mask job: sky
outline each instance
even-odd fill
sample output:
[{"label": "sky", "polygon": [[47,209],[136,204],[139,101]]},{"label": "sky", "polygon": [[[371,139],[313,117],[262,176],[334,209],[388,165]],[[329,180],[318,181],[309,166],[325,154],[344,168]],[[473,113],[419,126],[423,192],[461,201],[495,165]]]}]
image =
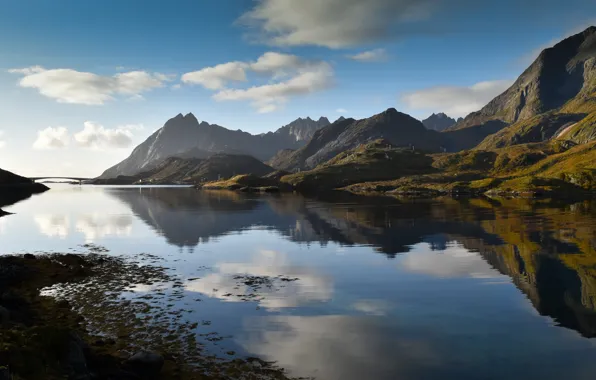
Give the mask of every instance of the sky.
[{"label": "sky", "polygon": [[127,157],[134,148],[176,114],[192,112],[199,120],[255,134],[274,130],[300,117],[336,119],[340,116],[365,118],[392,107],[422,120],[437,111],[456,118],[477,110],[508,87],[538,55],[541,50],[596,23],[596,1],[590,0],[233,0],[218,1],[200,0],[85,0],[0,0],[0,167],[27,176],[95,176]]}]

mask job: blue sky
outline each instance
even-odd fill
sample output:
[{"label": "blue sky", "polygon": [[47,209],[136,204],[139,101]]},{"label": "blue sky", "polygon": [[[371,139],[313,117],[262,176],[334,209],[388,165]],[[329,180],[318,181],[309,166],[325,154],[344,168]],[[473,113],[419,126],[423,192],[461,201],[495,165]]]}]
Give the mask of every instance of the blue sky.
[{"label": "blue sky", "polygon": [[175,114],[193,112],[199,120],[256,133],[274,130],[299,117],[367,117],[392,107],[422,119],[433,112],[445,112],[454,117],[467,115],[500,93],[528,66],[541,49],[596,22],[596,2],[589,0],[486,0],[482,1],[462,0],[289,0],[161,1],[0,0],[0,167],[26,175],[69,175],[94,176],[127,156],[134,147]]}]

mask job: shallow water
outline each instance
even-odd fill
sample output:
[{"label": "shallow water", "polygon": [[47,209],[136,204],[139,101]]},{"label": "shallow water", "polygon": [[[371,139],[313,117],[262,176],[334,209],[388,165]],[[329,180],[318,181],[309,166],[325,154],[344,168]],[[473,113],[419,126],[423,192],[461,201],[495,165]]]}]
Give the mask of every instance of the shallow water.
[{"label": "shallow water", "polygon": [[[197,336],[215,332],[224,339],[201,339],[217,354],[228,352],[275,361],[296,376],[313,376],[319,379],[534,379],[592,379],[596,377],[596,244],[596,203],[557,204],[525,201],[447,200],[402,201],[354,198],[318,200],[292,195],[264,196],[174,188],[138,188],[55,186],[48,192],[2,209],[16,214],[0,218],[0,254],[31,252],[70,252],[87,243],[107,248],[113,255],[155,254],[181,281],[176,302],[190,310],[187,318],[198,323]],[[135,291],[152,295],[157,289],[139,286]]]}]

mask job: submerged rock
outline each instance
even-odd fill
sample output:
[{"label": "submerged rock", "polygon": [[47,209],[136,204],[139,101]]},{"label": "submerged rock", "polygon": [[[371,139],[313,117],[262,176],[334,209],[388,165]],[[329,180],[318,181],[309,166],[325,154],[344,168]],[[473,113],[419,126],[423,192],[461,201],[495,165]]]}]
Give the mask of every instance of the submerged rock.
[{"label": "submerged rock", "polygon": [[126,368],[144,378],[157,378],[159,375],[164,364],[164,357],[158,354],[146,351],[140,351],[129,358],[125,363]]}]

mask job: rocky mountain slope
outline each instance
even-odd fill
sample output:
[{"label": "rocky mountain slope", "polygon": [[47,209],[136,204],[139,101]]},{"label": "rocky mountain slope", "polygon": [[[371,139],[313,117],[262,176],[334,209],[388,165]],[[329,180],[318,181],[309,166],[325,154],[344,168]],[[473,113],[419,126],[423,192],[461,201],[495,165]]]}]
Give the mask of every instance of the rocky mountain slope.
[{"label": "rocky mountain slope", "polygon": [[526,69],[510,88],[494,99],[479,111],[469,115],[449,129],[454,130],[479,127],[490,121],[497,120],[507,124],[513,124],[527,120],[541,114],[554,110],[561,113],[574,114],[587,114],[596,110],[596,27],[591,27],[582,32],[570,37],[550,48],[544,50],[528,69]]},{"label": "rocky mountain slope", "polygon": [[327,161],[340,153],[357,147],[363,144],[379,139],[384,139],[396,147],[405,147],[437,152],[441,151],[446,142],[447,138],[439,133],[426,129],[422,123],[408,115],[391,108],[381,113],[366,119],[359,120],[349,119],[339,120],[332,124],[317,131],[309,142],[303,147],[293,152],[287,151],[279,152],[269,163],[277,169],[286,170],[309,169]]},{"label": "rocky mountain slope", "polygon": [[270,132],[261,136],[267,136],[271,134],[273,135],[280,136],[285,139],[288,137],[294,138],[298,142],[305,142],[309,141],[317,130],[331,124],[329,120],[325,117],[321,117],[319,120],[315,121],[308,117],[306,119],[300,118],[274,132]]},{"label": "rocky mountain slope", "polygon": [[157,131],[144,142],[135,148],[129,157],[120,163],[106,170],[99,178],[105,179],[120,176],[132,176],[151,169],[167,158],[181,155],[185,158],[204,158],[215,153],[242,154],[250,155],[264,161],[269,159],[282,149],[297,149],[304,145],[317,129],[330,124],[326,117],[315,121],[309,118],[305,119],[300,119],[274,132],[258,135],[253,135],[239,130],[233,131],[217,125],[204,122],[199,123],[193,114],[184,115],[180,114],[165,123],[164,127]]},{"label": "rocky mountain slope", "polygon": [[455,119],[451,118],[444,113],[439,113],[437,114],[433,113],[430,117],[422,121],[422,123],[427,129],[434,130],[440,132],[445,130],[451,127],[457,123],[463,120],[462,118],[456,121]]}]

